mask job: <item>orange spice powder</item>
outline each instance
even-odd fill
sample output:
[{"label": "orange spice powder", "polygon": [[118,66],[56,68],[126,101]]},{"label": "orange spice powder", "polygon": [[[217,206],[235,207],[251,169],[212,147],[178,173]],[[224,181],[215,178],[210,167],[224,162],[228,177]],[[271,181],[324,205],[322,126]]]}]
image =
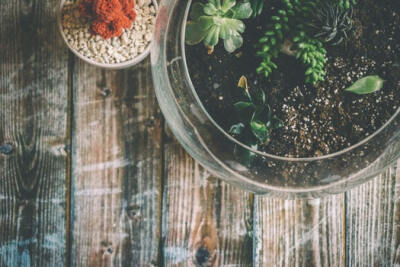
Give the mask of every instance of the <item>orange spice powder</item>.
[{"label": "orange spice powder", "polygon": [[113,37],[118,37],[122,35],[124,28],[129,28],[134,20],[136,16],[134,9],[134,0],[81,0],[79,4],[79,8],[81,16],[89,17],[91,21],[91,26],[90,28],[93,34],[99,35],[105,39]]}]

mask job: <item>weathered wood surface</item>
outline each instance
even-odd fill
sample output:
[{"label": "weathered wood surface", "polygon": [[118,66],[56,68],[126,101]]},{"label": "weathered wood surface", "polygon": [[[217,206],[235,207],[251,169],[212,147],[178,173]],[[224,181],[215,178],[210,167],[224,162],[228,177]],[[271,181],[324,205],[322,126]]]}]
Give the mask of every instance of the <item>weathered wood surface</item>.
[{"label": "weathered wood surface", "polygon": [[163,253],[165,266],[252,266],[252,195],[218,180],[210,175],[189,156],[183,150],[176,142],[168,142],[165,147],[165,178],[163,208]]},{"label": "weathered wood surface", "polygon": [[255,230],[254,234],[256,247],[255,250],[255,266],[345,266],[345,250],[344,211],[344,194],[315,200],[282,200],[262,198],[256,197],[255,222]]},{"label": "weathered wood surface", "polygon": [[81,62],[77,64],[74,74],[74,89],[72,165],[72,212],[71,216],[72,232],[72,252],[71,257],[73,266],[149,266],[158,264],[161,214],[161,173],[162,139],[161,118],[152,87],[149,60],[131,70],[110,72],[93,68]]},{"label": "weathered wood surface", "polygon": [[395,164],[381,175],[370,182],[350,191],[346,195],[346,227],[347,231],[346,240],[346,250],[347,266],[400,266],[400,193],[399,189],[400,183],[400,160],[397,165]]},{"label": "weathered wood surface", "polygon": [[36,0],[24,1],[16,0],[14,1],[2,1],[0,7],[0,266],[51,266],[64,265],[66,260],[65,196],[68,161],[68,154],[66,150],[69,140],[67,127],[68,117],[68,89],[67,76],[68,68],[67,51],[58,35],[55,19],[55,12],[58,1],[40,1]]}]

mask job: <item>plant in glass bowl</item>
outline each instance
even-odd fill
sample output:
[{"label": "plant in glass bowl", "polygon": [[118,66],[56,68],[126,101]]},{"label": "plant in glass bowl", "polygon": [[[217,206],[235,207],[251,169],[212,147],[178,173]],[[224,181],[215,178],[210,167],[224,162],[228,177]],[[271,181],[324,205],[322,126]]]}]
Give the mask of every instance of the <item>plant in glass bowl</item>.
[{"label": "plant in glass bowl", "polygon": [[199,12],[200,3],[204,6],[211,2],[218,6],[218,1],[196,1],[164,0],[161,5],[156,27],[155,44],[152,51],[152,68],[157,97],[167,121],[178,140],[191,155],[210,171],[225,180],[257,193],[289,198],[314,197],[341,192],[368,180],[399,158],[400,154],[400,80],[400,28],[400,9],[395,0],[385,0],[378,3],[372,0],[345,1],[329,0],[313,0],[237,1],[232,7],[245,4],[253,9],[251,15],[241,20],[245,27],[240,32],[243,43],[234,50],[228,51],[222,42],[215,43],[211,55],[201,42],[191,42],[193,17],[191,12]]}]

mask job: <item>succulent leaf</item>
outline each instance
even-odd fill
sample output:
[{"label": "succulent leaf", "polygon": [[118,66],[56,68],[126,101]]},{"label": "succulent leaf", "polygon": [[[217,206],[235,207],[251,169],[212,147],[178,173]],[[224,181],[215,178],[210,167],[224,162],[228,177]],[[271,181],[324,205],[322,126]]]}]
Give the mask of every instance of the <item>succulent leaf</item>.
[{"label": "succulent leaf", "polygon": [[266,124],[261,121],[256,120],[252,120],[254,121],[251,121],[250,126],[253,133],[260,143],[265,143],[267,139],[269,134],[268,131]]},{"label": "succulent leaf", "polygon": [[224,13],[228,12],[228,11],[236,5],[236,1],[234,0],[223,0],[222,6],[221,7],[221,11]]},{"label": "succulent leaf", "polygon": [[203,29],[199,23],[189,22],[186,25],[186,33],[185,31],[186,37],[186,43],[190,45],[194,45],[199,43],[205,38],[207,34],[207,30]]},{"label": "succulent leaf", "polygon": [[383,86],[384,80],[378,76],[377,75],[373,75],[371,76],[367,76],[358,80],[351,86],[349,88],[345,89],[346,91],[361,95],[368,94],[375,92],[383,88]]},{"label": "succulent leaf", "polygon": [[246,2],[240,2],[242,3],[238,3],[234,8],[232,8],[233,13],[233,17],[231,18],[238,19],[247,19],[251,16],[253,11],[251,7],[250,3]]},{"label": "succulent leaf", "polygon": [[239,2],[237,5],[236,0],[221,0],[209,0],[205,5],[201,3],[194,3],[189,16],[191,20],[187,22],[186,31],[186,43],[190,45],[195,45],[202,41],[209,50],[210,54],[213,50],[213,47],[218,44],[219,40],[220,39],[224,40],[224,46],[226,51],[230,53],[241,47],[243,43],[243,39],[240,34],[244,32],[245,26],[241,19],[249,18],[252,13],[251,5],[247,2]]},{"label": "succulent leaf", "polygon": [[231,36],[224,40],[224,46],[227,52],[231,53],[235,51],[237,49],[241,47],[243,43],[243,39],[241,35],[237,34],[232,34]]},{"label": "succulent leaf", "polygon": [[191,8],[190,17],[191,20],[197,20],[200,16],[204,15],[204,9],[205,5],[203,3],[197,2],[193,4]]}]

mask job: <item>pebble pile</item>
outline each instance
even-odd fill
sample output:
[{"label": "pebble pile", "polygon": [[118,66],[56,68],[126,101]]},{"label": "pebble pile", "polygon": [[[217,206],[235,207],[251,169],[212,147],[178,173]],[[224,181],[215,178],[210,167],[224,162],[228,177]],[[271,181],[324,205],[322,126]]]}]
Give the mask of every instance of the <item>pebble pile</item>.
[{"label": "pebble pile", "polygon": [[156,19],[156,9],[150,0],[136,0],[135,11],[137,15],[134,21],[129,29],[124,29],[123,34],[119,37],[115,37],[108,39],[104,39],[100,36],[91,34],[89,30],[90,26],[88,19],[81,16],[77,4],[71,1],[66,1],[62,10],[62,25],[63,31],[70,46],[80,54],[87,58],[100,63],[112,64],[121,63],[132,59],[143,53],[152,40],[153,36],[153,31]]}]

